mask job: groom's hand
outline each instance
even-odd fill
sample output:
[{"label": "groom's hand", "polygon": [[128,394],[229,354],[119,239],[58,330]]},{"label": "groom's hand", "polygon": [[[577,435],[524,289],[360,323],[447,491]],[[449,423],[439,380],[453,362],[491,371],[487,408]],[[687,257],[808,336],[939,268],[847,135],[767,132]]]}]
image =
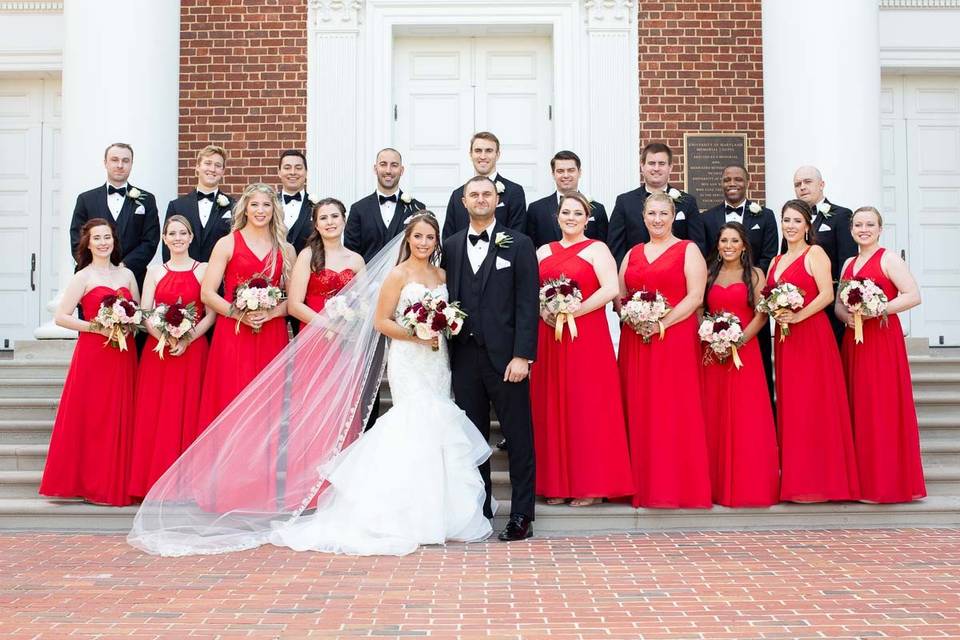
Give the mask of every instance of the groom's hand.
[{"label": "groom's hand", "polygon": [[505,372],[504,381],[507,382],[521,382],[528,376],[529,370],[529,364],[528,360],[524,358],[514,357],[508,364]]}]

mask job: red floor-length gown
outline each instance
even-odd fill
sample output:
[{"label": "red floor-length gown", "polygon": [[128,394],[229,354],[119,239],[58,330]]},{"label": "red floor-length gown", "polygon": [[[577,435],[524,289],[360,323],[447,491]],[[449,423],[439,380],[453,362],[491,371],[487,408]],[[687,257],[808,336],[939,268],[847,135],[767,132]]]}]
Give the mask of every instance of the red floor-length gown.
[{"label": "red floor-length gown", "polygon": [[[560,343],[555,338],[555,330],[540,319],[537,353],[531,372],[531,399],[536,459],[536,493],[548,497],[596,498],[633,495],[634,490],[616,359],[606,317],[606,308],[602,307],[575,319],[579,337],[573,340],[565,325]],[[596,240],[586,240],[565,248],[558,242],[550,243],[552,254],[540,262],[540,283],[564,275],[577,282],[585,301],[601,286],[592,265],[577,254]]]},{"label": "red floor-length gown", "polygon": [[[621,333],[619,364],[632,463],[637,493],[633,497],[634,506],[666,508],[710,508],[712,503],[708,458],[700,389],[701,359],[696,316],[692,316],[668,328],[662,341],[657,334],[647,343],[632,329],[625,324]],[[684,274],[685,251],[689,241],[678,241],[652,262],[647,261],[643,243],[632,249],[624,276],[628,291],[646,290],[661,293],[673,307],[686,295],[686,280]]]},{"label": "red floor-length gown", "polygon": [[[138,372],[132,458],[131,462],[129,495],[143,498],[156,481],[196,438],[199,433],[199,410],[208,350],[208,341],[204,335],[192,340],[184,353],[178,356],[169,355],[169,346],[165,347],[163,360],[154,350],[158,342],[153,336],[148,336],[142,355]],[[164,266],[165,272],[155,289],[155,304],[194,303],[198,320],[203,317],[204,310],[200,297],[200,284],[194,271],[199,264],[195,262],[189,271],[173,271]]]},{"label": "red floor-length gown", "polygon": [[[830,321],[825,313],[819,312],[801,322],[789,324],[790,334],[782,339],[779,324],[775,333],[775,360],[777,412],[781,458],[781,500],[801,502],[857,500],[860,493],[847,396],[841,363]],[[769,270],[768,285],[792,283],[804,292],[804,305],[809,304],[818,294],[817,283],[804,267],[807,250],[785,269],[776,283],[773,279],[783,255],[776,257]]]},{"label": "red floor-length gown", "polygon": [[[926,493],[919,441],[918,425],[910,373],[901,324],[897,315],[893,313],[884,322],[877,318],[863,320],[863,342],[855,345],[853,329],[846,329],[842,346],[862,500],[881,503],[905,502],[924,497]],[[881,269],[881,258],[885,249],[879,249],[857,272],[853,274],[854,260],[850,261],[842,278],[869,278],[882,288],[890,301],[898,295],[897,288]]]},{"label": "red floor-length gown", "polygon": [[[132,336],[126,338],[127,350],[122,352],[114,345],[105,345],[105,337],[99,333],[81,332],[78,337],[61,397],[39,491],[42,495],[56,497],[80,497],[94,503],[121,506],[132,503],[127,492],[134,410],[134,399],[137,362],[136,349]],[[129,299],[131,294],[125,287],[115,290],[106,286],[97,286],[85,293],[80,302],[85,318],[92,318],[97,314],[102,299],[108,295],[123,295]]]},{"label": "red floor-length gown", "polygon": [[[703,404],[714,502],[729,507],[765,507],[779,502],[779,460],[776,431],[758,341],[754,337],[737,350],[744,366],[738,370],[729,356],[722,363],[715,357],[704,367],[702,380]],[[744,330],[754,317],[754,310],[748,302],[747,285],[741,281],[725,287],[714,283],[707,295],[709,313],[730,312],[737,316]],[[708,348],[704,342],[705,353]]]}]

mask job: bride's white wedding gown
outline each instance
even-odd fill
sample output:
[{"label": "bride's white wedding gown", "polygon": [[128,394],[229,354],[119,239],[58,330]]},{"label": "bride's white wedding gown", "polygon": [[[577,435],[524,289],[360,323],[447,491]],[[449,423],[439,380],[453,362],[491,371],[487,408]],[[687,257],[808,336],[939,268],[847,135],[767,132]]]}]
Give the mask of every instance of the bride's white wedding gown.
[{"label": "bride's white wedding gown", "polygon": [[[439,350],[408,341],[393,341],[388,350],[387,371],[394,406],[377,419],[375,426],[331,461],[327,479],[331,486],[321,494],[317,509],[271,532],[270,543],[301,551],[308,550],[355,555],[403,555],[413,552],[420,544],[439,544],[449,541],[479,542],[491,534],[491,523],[483,515],[485,489],[477,467],[491,455],[490,447],[476,428],[451,399],[451,378],[446,343],[441,337]],[[397,313],[422,297],[429,288],[419,283],[408,283],[402,288]],[[431,290],[434,295],[447,299],[446,285]]]}]

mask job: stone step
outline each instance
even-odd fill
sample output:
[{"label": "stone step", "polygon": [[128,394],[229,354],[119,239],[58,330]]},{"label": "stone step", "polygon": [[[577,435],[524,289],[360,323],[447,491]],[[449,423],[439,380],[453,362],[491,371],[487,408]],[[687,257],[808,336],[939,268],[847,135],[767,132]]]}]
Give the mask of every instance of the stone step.
[{"label": "stone step", "polygon": [[0,444],[0,471],[33,471],[42,470],[45,463],[48,449],[48,444]]},{"label": "stone step", "polygon": [[27,378],[41,378],[59,381],[62,385],[69,367],[69,361],[53,360],[13,360],[0,360],[0,383]]},{"label": "stone step", "polygon": [[40,470],[27,470],[25,471],[0,471],[0,498],[24,498],[37,497],[42,473]]},{"label": "stone step", "polygon": [[53,399],[59,401],[63,388],[63,380],[52,378],[19,378],[15,379],[0,380],[0,398],[40,398]]},{"label": "stone step", "polygon": [[926,468],[933,466],[943,466],[960,465],[960,437],[954,436],[950,438],[933,438],[921,437],[921,448],[923,463]]},{"label": "stone step", "polygon": [[918,373],[914,372],[912,375],[912,382],[914,393],[926,391],[953,392],[960,393],[960,372],[924,372]]},{"label": "stone step", "polygon": [[25,419],[0,419],[0,444],[48,444],[51,436],[54,420],[50,418],[37,420]]},{"label": "stone step", "polygon": [[914,391],[914,396],[918,418],[923,424],[930,418],[951,418],[956,419],[960,418],[960,390],[929,390],[923,389]]},{"label": "stone step", "polygon": [[0,498],[0,530],[44,530],[78,532],[85,531],[108,531],[124,533],[130,530],[137,507],[114,507],[95,505],[78,500],[62,499],[51,499],[35,496],[27,498]]},{"label": "stone step", "polygon": [[0,398],[0,417],[3,421],[18,420],[54,420],[60,398]]}]

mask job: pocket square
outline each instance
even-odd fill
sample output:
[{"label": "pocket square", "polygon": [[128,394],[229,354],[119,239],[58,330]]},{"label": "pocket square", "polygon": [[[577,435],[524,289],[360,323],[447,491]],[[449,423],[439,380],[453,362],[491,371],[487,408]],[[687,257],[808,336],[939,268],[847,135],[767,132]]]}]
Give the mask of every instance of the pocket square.
[{"label": "pocket square", "polygon": [[760,228],[759,224],[756,224],[751,227],[751,230],[759,230]]},{"label": "pocket square", "polygon": [[232,213],[229,211],[226,212],[221,215],[222,220],[223,219],[231,219],[232,217]]},{"label": "pocket square", "polygon": [[497,270],[499,270],[510,267],[511,263],[507,260],[503,258],[498,256],[495,264]]},{"label": "pocket square", "polygon": [[818,230],[819,231],[830,231],[831,229],[831,227],[825,224],[821,224],[821,225]]},{"label": "pocket square", "polygon": [[685,220],[685,213],[682,211],[678,211],[676,214],[675,220],[678,221]]},{"label": "pocket square", "polygon": [[499,202],[497,205],[498,208],[501,207],[505,206],[505,202]]},{"label": "pocket square", "polygon": [[138,205],[134,212],[135,215],[145,215],[145,207],[141,204],[142,205]]}]

